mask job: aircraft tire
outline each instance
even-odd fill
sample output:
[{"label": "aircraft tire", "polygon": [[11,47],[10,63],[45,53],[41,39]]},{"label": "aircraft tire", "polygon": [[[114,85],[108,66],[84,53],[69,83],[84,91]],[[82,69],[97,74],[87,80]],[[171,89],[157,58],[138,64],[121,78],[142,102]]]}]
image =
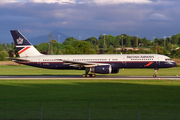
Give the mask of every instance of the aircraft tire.
[{"label": "aircraft tire", "polygon": [[88,77],[86,78],[92,77],[96,77],[96,74],[83,74],[82,77],[84,78]]},{"label": "aircraft tire", "polygon": [[91,77],[91,75],[89,74],[87,74],[86,77]]},{"label": "aircraft tire", "polygon": [[92,77],[96,77],[96,74],[92,74]]},{"label": "aircraft tire", "polygon": [[158,76],[154,74],[153,77],[156,78]]},{"label": "aircraft tire", "polygon": [[85,78],[86,76],[86,74],[83,74],[82,77]]}]

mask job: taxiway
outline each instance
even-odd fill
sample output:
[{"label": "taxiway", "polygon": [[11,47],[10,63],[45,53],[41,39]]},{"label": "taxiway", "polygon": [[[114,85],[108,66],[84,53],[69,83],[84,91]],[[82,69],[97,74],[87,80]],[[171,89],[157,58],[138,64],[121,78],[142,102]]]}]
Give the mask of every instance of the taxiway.
[{"label": "taxiway", "polygon": [[69,76],[22,76],[16,75],[18,76],[0,76],[0,80],[75,80],[79,79],[78,80],[88,79],[92,80],[90,79],[99,79],[114,80],[180,80],[180,76],[159,76],[155,78],[154,78],[151,76],[99,76],[88,78],[84,78],[81,76],[77,76],[79,75],[75,76],[76,75]]}]

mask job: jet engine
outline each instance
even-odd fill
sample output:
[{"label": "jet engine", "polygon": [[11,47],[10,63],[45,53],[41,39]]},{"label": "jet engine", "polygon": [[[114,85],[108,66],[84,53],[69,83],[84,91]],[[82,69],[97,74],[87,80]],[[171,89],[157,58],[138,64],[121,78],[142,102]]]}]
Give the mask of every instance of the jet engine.
[{"label": "jet engine", "polygon": [[111,65],[103,65],[101,66],[97,66],[93,68],[90,69],[91,72],[95,73],[104,74],[108,74],[112,72],[112,70]]},{"label": "jet engine", "polygon": [[112,69],[111,73],[119,73],[119,69]]}]

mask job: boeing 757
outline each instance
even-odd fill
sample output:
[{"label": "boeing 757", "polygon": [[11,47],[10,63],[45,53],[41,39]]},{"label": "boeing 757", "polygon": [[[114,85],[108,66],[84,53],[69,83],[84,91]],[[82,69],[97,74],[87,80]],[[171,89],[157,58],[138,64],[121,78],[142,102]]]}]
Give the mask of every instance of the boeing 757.
[{"label": "boeing 757", "polygon": [[159,68],[166,68],[175,67],[176,65],[177,64],[168,57],[164,55],[154,54],[107,54],[89,55],[91,54],[85,55],[45,55],[40,53],[18,30],[12,30],[10,31],[12,35],[12,36],[20,57],[16,58],[8,58],[17,63],[18,63],[27,65],[41,68],[54,69],[68,69],[85,70],[85,74],[81,75],[84,77],[94,77],[97,75],[94,73],[103,74],[118,73],[120,68],[154,68],[155,71],[153,77],[157,77],[157,70],[159,70]]}]

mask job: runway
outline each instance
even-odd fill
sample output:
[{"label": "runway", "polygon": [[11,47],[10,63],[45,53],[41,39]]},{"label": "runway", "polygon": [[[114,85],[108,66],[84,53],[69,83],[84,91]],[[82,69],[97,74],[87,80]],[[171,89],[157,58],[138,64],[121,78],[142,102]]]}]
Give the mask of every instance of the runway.
[{"label": "runway", "polygon": [[14,76],[0,76],[0,80],[83,80],[87,79],[91,80],[93,79],[97,79],[101,80],[99,79],[112,80],[180,80],[180,76],[159,76],[155,78],[154,78],[151,76],[99,76],[88,78],[83,78],[83,77],[79,75],[75,76],[77,75],[67,76],[69,75],[65,76],[24,76],[16,75],[18,76],[12,75]]}]

